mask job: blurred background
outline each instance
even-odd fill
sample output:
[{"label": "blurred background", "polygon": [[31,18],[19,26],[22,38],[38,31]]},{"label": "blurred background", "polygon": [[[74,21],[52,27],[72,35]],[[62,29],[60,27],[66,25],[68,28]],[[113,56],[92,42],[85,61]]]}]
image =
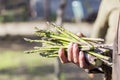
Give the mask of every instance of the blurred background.
[{"label": "blurred background", "polygon": [[85,73],[84,71],[73,64],[60,64],[58,59],[54,58],[49,58],[51,59],[40,57],[39,54],[25,54],[24,51],[27,50],[32,49],[34,45],[35,46],[37,45],[41,46],[41,44],[31,43],[29,43],[23,40],[25,37],[34,39],[38,38],[33,35],[34,31],[34,27],[38,27],[41,29],[46,30],[51,28],[45,24],[47,21],[54,22],[59,25],[61,25],[70,31],[74,33],[81,32],[87,36],[89,37],[91,33],[92,26],[96,18],[101,0],[0,0],[0,80],[51,80],[80,80],[101,80],[101,76],[104,76],[100,74],[98,74],[94,75]]}]

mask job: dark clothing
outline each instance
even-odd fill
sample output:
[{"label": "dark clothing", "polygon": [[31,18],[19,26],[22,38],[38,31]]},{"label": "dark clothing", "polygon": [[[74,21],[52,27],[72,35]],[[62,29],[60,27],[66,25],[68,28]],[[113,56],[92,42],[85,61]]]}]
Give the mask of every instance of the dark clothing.
[{"label": "dark clothing", "polygon": [[120,80],[120,16],[119,14],[119,18],[118,25],[117,32],[114,43],[113,56],[113,73],[112,71],[113,76],[112,74],[113,80]]}]

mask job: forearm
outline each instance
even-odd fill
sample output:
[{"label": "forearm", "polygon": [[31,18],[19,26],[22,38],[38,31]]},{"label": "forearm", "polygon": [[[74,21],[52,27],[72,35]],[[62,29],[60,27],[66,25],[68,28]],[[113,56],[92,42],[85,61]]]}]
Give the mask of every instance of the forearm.
[{"label": "forearm", "polygon": [[106,10],[106,6],[105,3],[107,3],[103,0],[101,3],[98,13],[97,19],[96,20],[94,24],[93,25],[93,30],[91,34],[91,37],[100,38],[104,38],[107,31],[108,26],[105,24],[107,24],[108,16],[109,12]]}]

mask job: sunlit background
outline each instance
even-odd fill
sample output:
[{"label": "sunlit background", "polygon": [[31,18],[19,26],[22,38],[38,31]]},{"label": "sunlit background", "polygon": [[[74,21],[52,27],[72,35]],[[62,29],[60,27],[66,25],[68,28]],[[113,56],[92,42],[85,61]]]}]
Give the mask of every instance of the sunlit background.
[{"label": "sunlit background", "polygon": [[[60,73],[60,77],[59,78],[57,74],[55,74],[56,70],[55,67],[58,63],[56,58],[44,58],[40,56],[38,55],[40,54],[25,54],[24,51],[27,50],[32,49],[35,45],[41,46],[41,44],[31,43],[29,43],[23,40],[25,37],[34,39],[38,38],[33,35],[34,31],[34,27],[38,27],[45,30],[51,28],[45,24],[48,21],[57,23],[61,25],[70,31],[74,33],[81,32],[85,34],[86,36],[90,36],[92,25],[96,18],[100,3],[101,0],[0,0],[0,80],[101,80],[102,75],[98,74],[96,75],[90,74],[88,75],[84,70],[77,67],[76,65],[72,64],[59,64],[58,71]],[[64,1],[68,1],[66,3],[64,6]],[[62,8],[64,8],[62,13]],[[64,13],[61,15],[59,14]]]}]

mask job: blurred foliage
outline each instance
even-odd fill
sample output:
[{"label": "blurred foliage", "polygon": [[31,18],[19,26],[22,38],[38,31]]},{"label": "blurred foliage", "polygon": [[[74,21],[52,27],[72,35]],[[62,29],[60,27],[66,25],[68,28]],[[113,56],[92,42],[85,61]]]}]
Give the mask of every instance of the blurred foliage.
[{"label": "blurred foliage", "polygon": [[[50,59],[45,58],[41,58],[38,54],[29,54],[29,55],[24,53],[21,51],[2,51],[0,54],[0,62],[1,60],[0,66],[0,70],[3,69],[12,68],[16,68],[21,66],[24,65],[28,67],[33,67],[37,66],[46,65],[52,64],[53,60],[54,59],[48,58]],[[44,62],[45,60],[45,64]]]},{"label": "blurred foliage", "polygon": [[53,69],[54,68],[53,65],[54,59],[41,58],[39,55],[33,54],[29,54],[29,55],[24,53],[21,51],[1,51],[0,56],[0,80],[49,80],[50,78],[52,79],[54,78]]},{"label": "blurred foliage", "polygon": [[56,14],[55,13],[51,13],[50,18],[51,21],[55,21],[56,19]]},{"label": "blurred foliage", "polygon": [[26,7],[22,6],[22,7],[15,9],[6,10],[3,12],[4,13],[0,15],[0,22],[7,22],[20,21],[27,21],[28,19],[28,15],[29,17],[27,10],[26,12]]}]

